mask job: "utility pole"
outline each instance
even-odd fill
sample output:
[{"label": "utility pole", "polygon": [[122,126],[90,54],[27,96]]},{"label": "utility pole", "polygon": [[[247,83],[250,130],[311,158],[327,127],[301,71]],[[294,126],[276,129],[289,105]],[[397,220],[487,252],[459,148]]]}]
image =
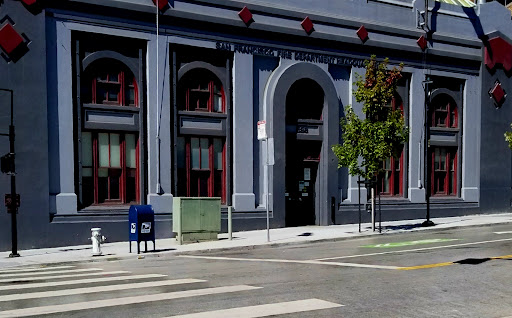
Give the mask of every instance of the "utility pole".
[{"label": "utility pole", "polygon": [[9,257],[19,257],[20,255],[17,250],[17,213],[20,202],[19,196],[16,192],[15,149],[14,140],[15,142],[15,129],[13,121],[13,90],[0,88],[0,91],[5,91],[10,93],[10,111],[11,109],[10,117],[9,134],[0,133],[0,136],[9,136],[9,153],[1,157],[1,171],[10,175],[11,177],[11,194],[5,196],[5,203],[7,207],[7,211],[11,214],[11,234],[12,250]]}]

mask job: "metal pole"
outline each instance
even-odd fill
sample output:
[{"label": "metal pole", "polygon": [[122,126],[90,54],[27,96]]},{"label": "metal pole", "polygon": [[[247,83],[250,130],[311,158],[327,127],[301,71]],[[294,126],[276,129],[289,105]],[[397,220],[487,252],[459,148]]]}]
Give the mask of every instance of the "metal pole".
[{"label": "metal pole", "polygon": [[267,242],[270,242],[270,233],[269,228],[270,230],[269,219],[269,192],[270,188],[269,163],[269,149],[268,144],[269,142],[268,137],[265,142],[266,144],[266,155],[267,175],[267,182],[266,201],[266,208],[267,228]]},{"label": "metal pole", "polygon": [[361,199],[360,186],[361,182],[360,180],[360,176],[358,176],[358,203],[359,221],[359,232],[361,232]]},{"label": "metal pole", "polygon": [[379,208],[379,233],[383,232],[382,231],[381,220],[382,222],[381,206],[381,191],[378,192]]},{"label": "metal pole", "polygon": [[426,207],[426,221],[422,222],[422,226],[431,226],[435,225],[430,219],[430,188],[431,186],[429,180],[430,175],[429,173],[430,169],[429,150],[429,135],[428,118],[429,106],[428,87],[430,80],[427,76],[424,83],[425,91],[425,105],[424,112],[425,110],[424,125],[425,132],[424,149],[424,179]]},{"label": "metal pole", "polygon": [[[17,250],[17,202],[15,168],[15,159],[13,156],[13,170],[11,173],[11,201],[9,205],[8,210],[11,214],[11,237],[12,249],[11,253],[8,257],[19,257],[20,255]],[[15,152],[15,147],[14,143],[15,139],[15,131],[13,113],[13,90],[7,89],[0,89],[2,91],[6,91],[10,93],[10,106],[11,114],[10,112],[9,138],[9,143],[10,145],[9,150],[10,154],[14,156]]]},{"label": "metal pole", "polygon": [[228,206],[228,234],[229,240],[232,240],[232,206]]}]

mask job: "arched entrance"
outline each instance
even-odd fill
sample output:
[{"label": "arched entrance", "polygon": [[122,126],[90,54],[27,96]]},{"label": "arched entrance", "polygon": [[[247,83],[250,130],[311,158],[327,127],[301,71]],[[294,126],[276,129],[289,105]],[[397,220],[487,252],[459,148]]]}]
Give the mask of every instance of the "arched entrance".
[{"label": "arched entrance", "polygon": [[[325,225],[332,224],[331,213],[339,198],[337,171],[337,161],[330,147],[339,142],[339,110],[341,106],[332,78],[327,71],[314,64],[301,62],[292,64],[283,63],[271,75],[265,91],[265,118],[270,125],[270,136],[274,138],[274,152],[275,164],[269,168],[271,184],[271,209],[273,213],[272,223],[278,226],[297,226],[303,224]],[[293,189],[296,203],[287,204],[290,195]],[[303,200],[309,197],[309,203]],[[299,191],[300,185],[305,186]],[[306,182],[310,183],[306,189]]]},{"label": "arched entrance", "polygon": [[324,93],[321,87],[312,79],[304,78],[293,83],[286,96],[286,136],[285,191],[286,226],[316,225],[316,207],[318,206],[316,189],[317,189],[317,177],[322,145],[322,136],[309,131],[318,130],[322,125],[322,114],[324,102]]}]

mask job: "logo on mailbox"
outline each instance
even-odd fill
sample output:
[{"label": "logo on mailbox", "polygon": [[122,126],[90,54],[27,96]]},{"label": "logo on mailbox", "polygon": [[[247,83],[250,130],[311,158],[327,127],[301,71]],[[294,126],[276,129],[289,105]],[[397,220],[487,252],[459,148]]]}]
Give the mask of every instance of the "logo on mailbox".
[{"label": "logo on mailbox", "polygon": [[151,222],[143,222],[141,225],[141,233],[150,233],[151,229]]},{"label": "logo on mailbox", "polygon": [[130,228],[131,233],[136,233],[136,223],[131,223],[131,230]]}]

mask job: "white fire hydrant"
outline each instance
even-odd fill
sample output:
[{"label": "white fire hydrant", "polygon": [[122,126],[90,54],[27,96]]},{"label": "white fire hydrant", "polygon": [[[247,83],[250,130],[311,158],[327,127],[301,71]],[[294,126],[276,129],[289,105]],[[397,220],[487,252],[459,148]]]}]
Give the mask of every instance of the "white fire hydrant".
[{"label": "white fire hydrant", "polygon": [[101,235],[101,228],[91,228],[92,235],[90,239],[92,243],[92,255],[94,256],[98,256],[102,255],[101,247],[101,243],[103,243],[106,239],[106,237]]}]

